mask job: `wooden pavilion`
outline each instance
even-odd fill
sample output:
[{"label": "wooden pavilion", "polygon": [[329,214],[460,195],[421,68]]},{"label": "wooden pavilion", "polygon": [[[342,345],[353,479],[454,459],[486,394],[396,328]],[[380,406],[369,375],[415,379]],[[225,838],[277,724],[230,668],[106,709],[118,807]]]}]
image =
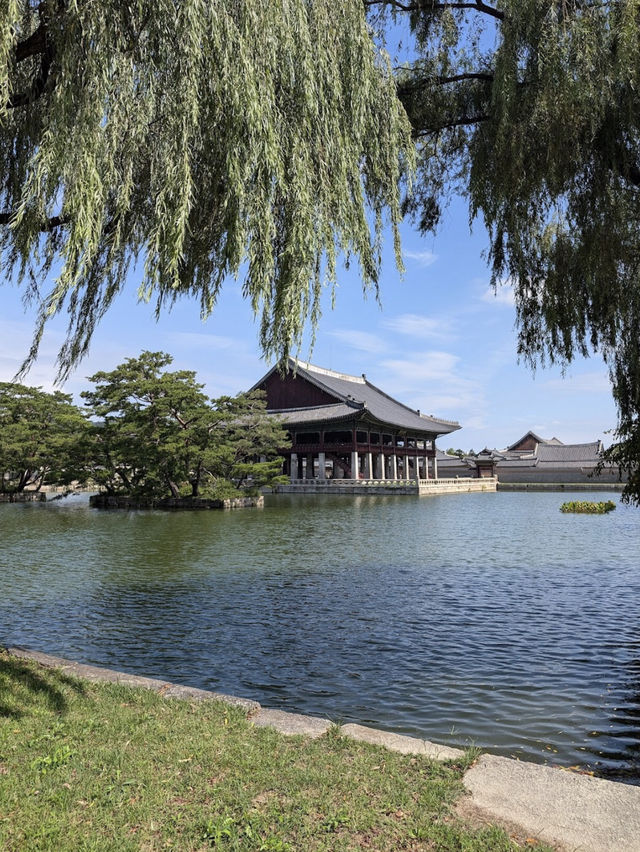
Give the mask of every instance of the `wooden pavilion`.
[{"label": "wooden pavilion", "polygon": [[419,480],[437,479],[436,437],[459,430],[459,423],[422,414],[397,401],[369,382],[364,374],[359,378],[290,359],[284,375],[275,366],[252,389],[265,391],[268,411],[278,417],[289,431],[292,445],[281,453],[285,458],[285,472],[293,483],[315,480]]}]

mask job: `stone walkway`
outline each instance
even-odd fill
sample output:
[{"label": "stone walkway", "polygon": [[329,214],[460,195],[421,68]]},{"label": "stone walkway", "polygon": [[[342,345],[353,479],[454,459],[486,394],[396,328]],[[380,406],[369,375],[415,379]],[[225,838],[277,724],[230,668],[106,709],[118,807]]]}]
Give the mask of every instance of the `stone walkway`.
[{"label": "stone walkway", "polygon": [[[464,783],[471,796],[460,810],[477,818],[504,825],[509,831],[547,843],[564,852],[640,852],[640,788],[561,770],[560,768],[518,761],[493,755],[484,755],[465,773]],[[273,728],[285,735],[299,735],[315,738],[324,735],[332,723],[326,719],[262,708],[256,701],[78,663],[39,652],[16,647],[6,649],[12,656],[35,661],[47,667],[62,669],[85,680],[114,682],[153,690],[165,697],[196,700],[216,699],[244,709],[255,726]],[[381,731],[355,724],[341,725],[341,735],[406,754],[422,755],[434,760],[449,760],[458,758],[465,754],[461,750],[419,739]]]}]

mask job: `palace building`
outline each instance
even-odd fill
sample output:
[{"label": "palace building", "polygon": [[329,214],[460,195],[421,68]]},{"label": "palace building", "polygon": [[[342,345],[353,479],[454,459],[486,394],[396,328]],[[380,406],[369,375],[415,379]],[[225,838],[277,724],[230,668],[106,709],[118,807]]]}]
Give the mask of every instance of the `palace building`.
[{"label": "palace building", "polygon": [[594,489],[605,487],[621,490],[629,476],[614,464],[603,460],[603,445],[600,439],[586,443],[566,444],[556,437],[545,439],[530,430],[517,441],[504,449],[485,449],[477,455],[461,457],[443,454],[439,449],[437,454],[441,473],[444,477],[487,476],[497,475],[499,487],[545,484],[561,488],[572,485],[588,486]]},{"label": "palace building", "polygon": [[399,402],[369,382],[364,374],[359,377],[345,374],[290,359],[285,374],[274,367],[251,389],[265,391],[268,411],[279,418],[290,433],[292,446],[281,453],[285,458],[285,470],[292,483],[326,480],[411,480],[418,481],[438,478],[436,455],[436,438],[460,429],[458,423],[423,414]]}]

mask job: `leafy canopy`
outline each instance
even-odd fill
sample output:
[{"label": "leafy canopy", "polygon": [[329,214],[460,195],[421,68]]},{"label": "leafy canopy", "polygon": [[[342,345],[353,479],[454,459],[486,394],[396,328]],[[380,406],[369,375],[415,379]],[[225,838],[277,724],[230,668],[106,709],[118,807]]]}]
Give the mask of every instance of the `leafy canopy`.
[{"label": "leafy canopy", "polygon": [[398,72],[398,92],[411,120],[419,155],[417,190],[407,205],[424,231],[435,227],[452,192],[468,197],[470,221],[479,215],[490,233],[488,255],[495,287],[507,282],[514,286],[519,330],[519,354],[532,364],[547,360],[566,365],[576,356],[599,350],[609,366],[619,415],[616,443],[607,454],[631,472],[626,497],[640,503],[640,155],[640,9],[637,0],[590,2],[579,0],[498,0],[494,2],[437,2],[433,0],[366,0],[372,11],[408,17],[416,38],[417,59]]},{"label": "leafy canopy", "polygon": [[[307,318],[317,319],[323,281],[335,282],[337,253],[358,258],[365,287],[377,286],[382,219],[386,210],[397,236],[400,176],[413,154],[408,123],[397,98],[388,62],[372,41],[361,0],[138,0],[135,4],[115,0],[2,0],[0,20],[0,252],[5,275],[14,274],[40,306],[37,333],[28,361],[34,360],[46,320],[66,308],[69,316],[68,338],[58,357],[63,377],[87,350],[95,325],[123,286],[133,262],[143,299],[155,299],[157,312],[181,295],[195,296],[207,317],[226,276],[243,274],[244,293],[261,319],[260,340],[264,353],[283,358],[300,339]],[[41,290],[50,272],[55,282],[50,292]]]},{"label": "leafy canopy", "polygon": [[108,492],[156,498],[190,496],[226,496],[249,483],[256,488],[274,481],[281,473],[283,460],[277,456],[278,449],[287,445],[287,438],[277,419],[266,414],[266,403],[259,392],[211,400],[204,394],[192,371],[167,371],[173,360],[167,353],[146,351],[136,358],[130,358],[110,372],[101,371],[89,378],[95,388],[82,393],[89,416],[94,419],[91,457],[93,480]]},{"label": "leafy canopy", "polygon": [[48,393],[39,388],[10,383],[0,383],[0,491],[20,493],[27,488],[38,490],[46,483],[67,484],[84,477],[83,437],[86,432],[87,425],[82,413],[72,402],[71,397],[60,392]]}]

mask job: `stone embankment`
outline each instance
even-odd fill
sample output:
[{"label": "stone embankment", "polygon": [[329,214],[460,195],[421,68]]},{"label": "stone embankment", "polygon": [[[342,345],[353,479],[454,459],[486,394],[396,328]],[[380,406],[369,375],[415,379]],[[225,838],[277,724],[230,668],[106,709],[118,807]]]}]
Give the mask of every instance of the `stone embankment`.
[{"label": "stone embankment", "polygon": [[457,493],[496,491],[497,477],[476,478],[466,477],[455,478],[421,480],[411,479],[407,480],[353,479],[299,479],[273,487],[277,493],[298,494],[331,494],[362,495],[418,495],[422,496]]},{"label": "stone embankment", "polygon": [[510,482],[498,481],[497,486],[497,491],[520,491],[543,492],[579,491],[590,492],[622,492],[625,487],[625,482],[602,482],[598,481],[588,482]]},{"label": "stone embankment", "polygon": [[218,509],[263,508],[265,497],[261,496],[232,498],[228,499],[182,498],[166,498],[161,500],[145,499],[115,495],[98,494],[90,496],[90,507],[102,509],[124,509],[128,510],[149,509],[176,510],[205,510]]},{"label": "stone embankment", "polygon": [[[563,852],[640,852],[640,788],[561,770],[561,767],[545,766],[492,755],[484,755],[465,773],[464,783],[469,795],[458,803],[458,810],[464,817],[503,825],[511,833],[548,844]],[[255,726],[273,728],[285,735],[300,735],[312,738],[321,737],[333,724],[327,719],[263,708],[256,701],[79,663],[22,648],[7,648],[8,654],[35,661],[47,667],[61,669],[86,680],[114,682],[134,687],[151,689],[165,697],[192,700],[216,699],[244,709]],[[355,724],[346,724],[339,729],[344,736],[406,754],[422,755],[433,760],[457,760],[464,754],[461,750],[419,739],[386,732]]]}]

